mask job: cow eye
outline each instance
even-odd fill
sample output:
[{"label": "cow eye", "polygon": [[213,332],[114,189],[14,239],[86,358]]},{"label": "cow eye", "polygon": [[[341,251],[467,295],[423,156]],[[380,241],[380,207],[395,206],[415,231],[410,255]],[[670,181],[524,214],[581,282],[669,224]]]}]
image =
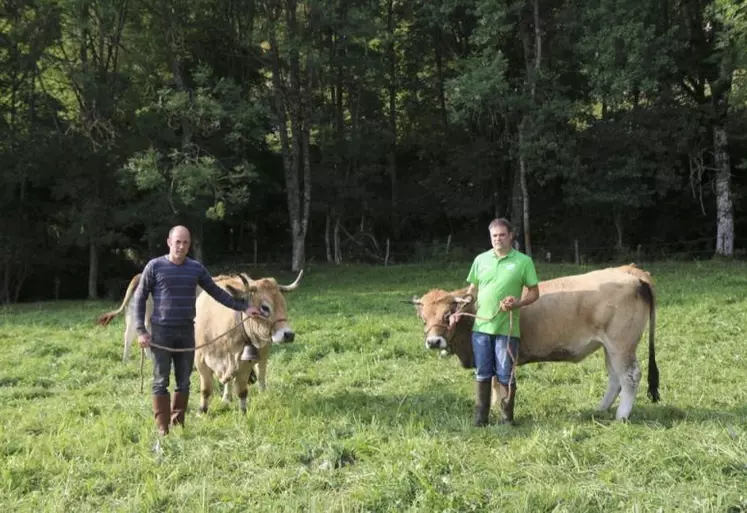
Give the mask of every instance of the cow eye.
[{"label": "cow eye", "polygon": [[267,304],[263,304],[260,306],[260,310],[262,314],[267,316],[270,315],[271,311],[271,309]]}]

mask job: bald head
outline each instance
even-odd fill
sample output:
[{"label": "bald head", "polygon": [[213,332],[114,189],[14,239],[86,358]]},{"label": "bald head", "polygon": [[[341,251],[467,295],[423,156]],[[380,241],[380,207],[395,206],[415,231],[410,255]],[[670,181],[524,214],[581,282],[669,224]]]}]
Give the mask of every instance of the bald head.
[{"label": "bald head", "polygon": [[187,237],[190,237],[190,233],[189,231],[185,226],[181,225],[178,225],[171,228],[168,235],[169,238],[173,237],[176,233],[182,234],[186,234]]},{"label": "bald head", "polygon": [[173,263],[178,265],[183,263],[185,260],[191,244],[191,236],[189,231],[185,226],[179,225],[171,228],[168,235],[167,244],[169,248],[169,260]]}]

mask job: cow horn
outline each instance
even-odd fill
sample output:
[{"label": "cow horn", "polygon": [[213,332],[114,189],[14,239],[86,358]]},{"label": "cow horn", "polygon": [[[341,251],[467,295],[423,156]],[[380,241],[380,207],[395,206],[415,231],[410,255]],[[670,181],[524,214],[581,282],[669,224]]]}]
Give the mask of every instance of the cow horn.
[{"label": "cow horn", "polygon": [[239,273],[239,275],[238,275],[242,282],[246,290],[252,292],[256,291],[256,286],[254,285],[254,281],[250,278],[248,274],[244,273]]},{"label": "cow horn", "polygon": [[244,286],[248,288],[249,286],[249,282],[247,278],[244,273],[239,273],[238,276],[244,285]]},{"label": "cow horn", "polygon": [[295,281],[289,285],[278,285],[279,290],[285,292],[287,292],[295,290],[298,286],[302,277],[304,272],[303,270],[304,269],[300,270],[298,275]]}]

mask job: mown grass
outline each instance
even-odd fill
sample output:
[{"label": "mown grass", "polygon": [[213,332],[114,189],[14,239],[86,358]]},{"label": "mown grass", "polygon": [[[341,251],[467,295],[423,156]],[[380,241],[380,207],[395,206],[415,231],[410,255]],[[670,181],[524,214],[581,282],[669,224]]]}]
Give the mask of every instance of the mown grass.
[{"label": "mown grass", "polygon": [[[460,288],[469,264],[382,267],[310,267],[299,290],[287,296],[298,341],[273,349],[266,393],[251,391],[248,415],[240,415],[237,404],[222,405],[216,396],[207,417],[188,412],[187,427],[166,438],[161,455],[152,452],[155,436],[148,393],[140,394],[139,357],[121,363],[121,320],[104,330],[93,326],[95,316],[113,305],[107,302],[66,302],[17,305],[0,311],[0,437],[0,512],[103,512],[209,512],[242,511],[355,512],[506,511],[537,512],[682,511],[734,513],[747,510],[747,367],[744,334],[747,324],[747,264],[712,262],[704,263],[663,263],[647,266],[656,278],[659,303],[657,349],[663,402],[651,405],[642,384],[630,423],[613,422],[613,413],[594,412],[606,384],[601,352],[578,364],[539,364],[519,369],[518,426],[472,429],[473,379],[453,358],[445,359],[423,348],[422,329],[412,306],[400,302],[433,287]],[[542,279],[588,270],[574,266],[539,265]],[[646,343],[638,349],[645,377]]]}]

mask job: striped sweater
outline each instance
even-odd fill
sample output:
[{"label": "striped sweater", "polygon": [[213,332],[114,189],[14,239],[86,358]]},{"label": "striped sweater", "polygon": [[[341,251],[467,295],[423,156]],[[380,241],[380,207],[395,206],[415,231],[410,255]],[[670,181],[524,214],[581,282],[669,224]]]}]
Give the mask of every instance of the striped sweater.
[{"label": "striped sweater", "polygon": [[229,293],[216,285],[206,268],[198,261],[188,258],[180,265],[172,263],[166,255],[149,261],[144,268],[134,299],[136,311],[136,327],[139,334],[146,334],[145,323],[146,304],[149,293],[153,296],[154,308],[151,318],[151,324],[162,326],[183,326],[193,324],[196,313],[196,289],[198,285],[217,301],[229,308],[239,311],[249,308],[246,302],[234,299]]}]

